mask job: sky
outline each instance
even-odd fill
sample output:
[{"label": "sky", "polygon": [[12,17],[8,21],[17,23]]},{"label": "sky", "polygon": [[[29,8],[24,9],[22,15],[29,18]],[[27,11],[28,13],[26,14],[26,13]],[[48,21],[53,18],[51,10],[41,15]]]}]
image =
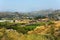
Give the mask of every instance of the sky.
[{"label": "sky", "polygon": [[25,12],[35,11],[39,10],[52,9],[60,9],[60,0],[0,0],[0,11],[12,11]]}]

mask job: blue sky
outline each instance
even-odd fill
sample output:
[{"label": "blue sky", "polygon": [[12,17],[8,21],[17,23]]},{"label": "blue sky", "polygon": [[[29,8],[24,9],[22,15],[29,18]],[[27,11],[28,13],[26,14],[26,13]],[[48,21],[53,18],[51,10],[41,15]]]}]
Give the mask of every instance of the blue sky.
[{"label": "blue sky", "polygon": [[39,10],[50,9],[60,9],[60,0],[0,0],[0,11],[14,11],[23,12],[27,12]]}]

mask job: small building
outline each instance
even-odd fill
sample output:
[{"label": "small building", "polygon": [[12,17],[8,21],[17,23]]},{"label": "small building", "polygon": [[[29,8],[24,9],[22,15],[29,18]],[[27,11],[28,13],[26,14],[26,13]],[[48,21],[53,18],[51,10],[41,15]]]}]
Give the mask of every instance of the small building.
[{"label": "small building", "polygon": [[0,22],[13,22],[13,20],[0,20]]}]

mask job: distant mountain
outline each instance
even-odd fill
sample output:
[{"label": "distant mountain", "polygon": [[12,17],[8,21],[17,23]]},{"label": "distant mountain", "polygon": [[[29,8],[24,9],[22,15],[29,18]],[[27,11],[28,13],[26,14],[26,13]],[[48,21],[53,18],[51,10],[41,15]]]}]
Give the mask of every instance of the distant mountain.
[{"label": "distant mountain", "polygon": [[23,13],[17,12],[0,12],[0,19],[5,18],[11,19],[16,18],[16,19],[19,18],[19,19],[25,17],[36,17],[40,15],[43,16],[50,16],[48,17],[59,15],[60,17],[60,10],[55,10],[49,9],[47,10],[43,10],[30,12]]},{"label": "distant mountain", "polygon": [[60,20],[60,10],[56,10],[54,11],[50,14],[48,14],[48,16],[51,20],[51,18],[56,20]]},{"label": "distant mountain", "polygon": [[0,12],[0,19],[4,18],[7,19],[5,18],[10,19],[21,17],[23,16],[17,12]]}]

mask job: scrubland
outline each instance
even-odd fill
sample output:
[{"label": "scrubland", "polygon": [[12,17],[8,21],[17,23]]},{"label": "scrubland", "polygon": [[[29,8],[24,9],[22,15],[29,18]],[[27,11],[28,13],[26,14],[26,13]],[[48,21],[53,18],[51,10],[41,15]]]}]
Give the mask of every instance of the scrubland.
[{"label": "scrubland", "polygon": [[48,22],[40,22],[35,24],[31,24],[27,25],[23,23],[24,24],[18,23],[17,24],[15,23],[4,22],[2,23],[1,21],[0,26],[0,40],[60,40],[60,21],[50,21]]}]

